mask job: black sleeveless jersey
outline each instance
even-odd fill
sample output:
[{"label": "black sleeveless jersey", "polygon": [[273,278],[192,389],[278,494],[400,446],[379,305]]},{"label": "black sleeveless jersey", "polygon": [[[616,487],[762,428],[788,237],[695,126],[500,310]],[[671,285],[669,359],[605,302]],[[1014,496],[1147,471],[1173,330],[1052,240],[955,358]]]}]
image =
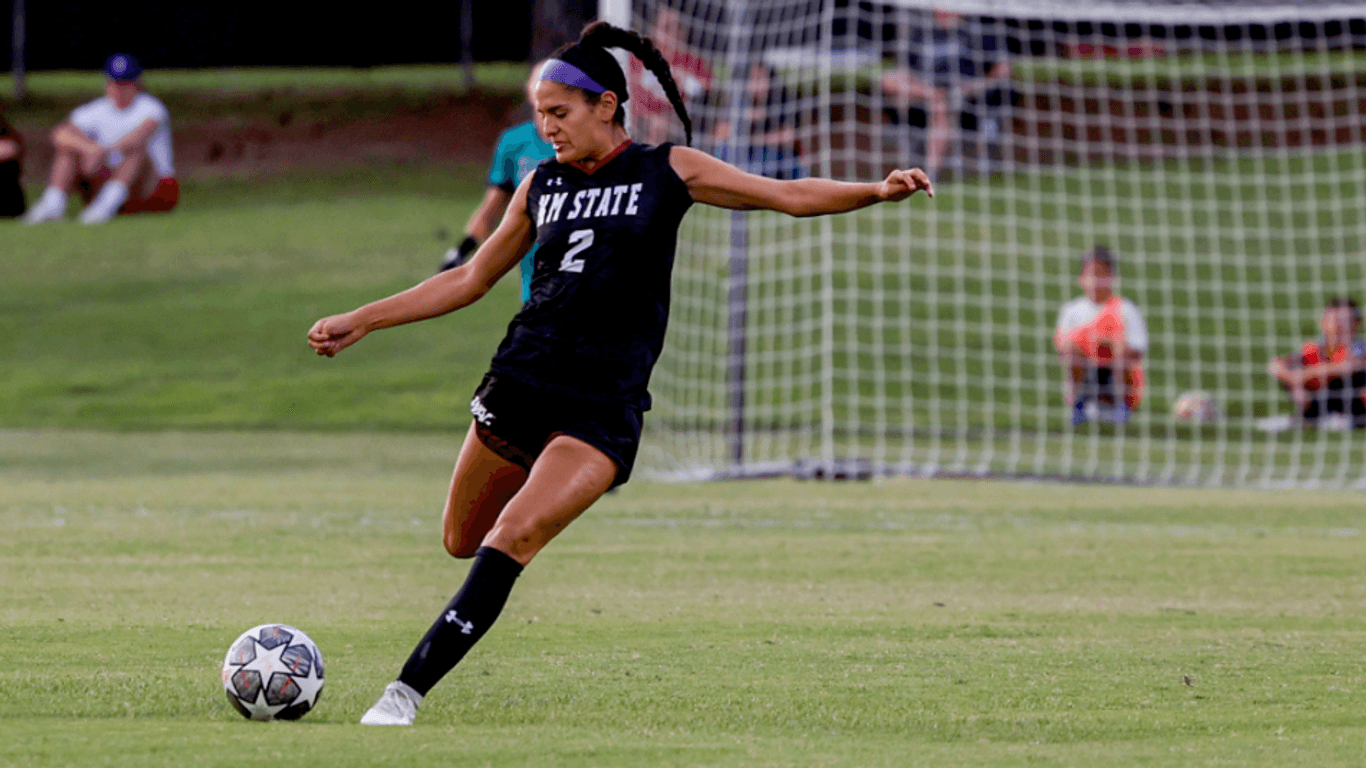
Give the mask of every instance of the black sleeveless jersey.
[{"label": "black sleeveless jersey", "polygon": [[492,361],[491,371],[538,387],[588,399],[620,403],[642,409],[651,407],[646,385],[662,349],[670,305],[671,278],[678,228],[692,201],[688,188],[668,164],[671,145],[631,145],[590,174],[548,158],[538,167],[527,196],[527,210],[537,247],[528,301],[513,320]]}]

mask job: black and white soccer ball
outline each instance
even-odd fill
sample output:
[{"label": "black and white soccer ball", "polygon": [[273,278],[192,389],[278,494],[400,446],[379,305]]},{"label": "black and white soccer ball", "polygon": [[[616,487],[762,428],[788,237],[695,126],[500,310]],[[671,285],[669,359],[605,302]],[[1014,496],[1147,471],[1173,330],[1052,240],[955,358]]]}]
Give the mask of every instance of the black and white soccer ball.
[{"label": "black and white soccer ball", "polygon": [[222,680],[228,699],[237,711],[250,720],[267,721],[274,719],[297,720],[315,707],[324,684],[324,665],[322,655],[316,644],[303,632],[291,626],[280,624],[263,624],[244,632],[231,646],[227,653],[222,670]]}]

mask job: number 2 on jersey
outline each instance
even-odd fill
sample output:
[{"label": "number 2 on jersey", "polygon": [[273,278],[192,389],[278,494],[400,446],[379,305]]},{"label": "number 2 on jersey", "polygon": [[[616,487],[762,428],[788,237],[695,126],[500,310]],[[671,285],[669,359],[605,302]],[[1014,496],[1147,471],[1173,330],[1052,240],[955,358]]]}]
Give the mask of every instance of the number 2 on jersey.
[{"label": "number 2 on jersey", "polygon": [[573,246],[565,253],[560,264],[559,271],[582,273],[585,265],[585,260],[574,258],[579,254],[591,246],[594,240],[594,231],[590,229],[583,229],[571,232],[567,241]]}]

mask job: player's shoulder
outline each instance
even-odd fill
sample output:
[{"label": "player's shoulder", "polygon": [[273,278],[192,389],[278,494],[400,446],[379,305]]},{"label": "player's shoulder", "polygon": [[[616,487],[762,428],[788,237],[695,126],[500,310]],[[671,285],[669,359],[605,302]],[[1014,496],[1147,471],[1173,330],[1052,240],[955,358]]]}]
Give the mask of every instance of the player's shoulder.
[{"label": "player's shoulder", "polygon": [[553,147],[541,138],[532,121],[526,122],[506,129],[500,134],[494,155],[507,161],[523,158],[531,158],[538,161],[547,157],[553,157]]},{"label": "player's shoulder", "polygon": [[651,163],[669,169],[680,179],[689,176],[699,168],[711,164],[723,162],[706,152],[697,148],[668,142],[664,142],[656,145],[643,144],[638,146],[642,162]]},{"label": "player's shoulder", "polygon": [[114,112],[114,106],[112,100],[106,96],[100,96],[76,107],[73,111],[72,115],[93,116],[98,116]]},{"label": "player's shoulder", "polygon": [[1121,297],[1122,306],[1126,311],[1141,314],[1139,309],[1135,302],[1126,297]]},{"label": "player's shoulder", "polygon": [[163,102],[155,96],[144,91],[137,94],[132,103],[131,108],[142,114],[154,116],[169,116],[169,111]]},{"label": "player's shoulder", "polygon": [[140,91],[134,98],[134,105],[139,104],[150,105],[165,108],[164,102],[154,95],[146,91]]},{"label": "player's shoulder", "polygon": [[1062,304],[1061,309],[1061,313],[1067,313],[1083,309],[1088,310],[1092,309],[1094,305],[1087,296],[1083,295],[1072,298]]},{"label": "player's shoulder", "polygon": [[499,135],[498,146],[508,151],[518,150],[526,146],[540,144],[539,136],[532,121],[527,121],[503,130]]},{"label": "player's shoulder", "polygon": [[522,123],[509,127],[500,132],[498,143],[502,144],[522,142],[527,140],[528,136],[535,133],[534,122],[527,121]]},{"label": "player's shoulder", "polygon": [[634,154],[630,162],[635,172],[669,186],[685,190],[689,187],[686,179],[694,178],[698,172],[699,162],[704,163],[708,161],[719,162],[706,153],[691,147],[676,145],[670,142],[664,142],[656,145],[644,144],[634,144],[629,148]]}]

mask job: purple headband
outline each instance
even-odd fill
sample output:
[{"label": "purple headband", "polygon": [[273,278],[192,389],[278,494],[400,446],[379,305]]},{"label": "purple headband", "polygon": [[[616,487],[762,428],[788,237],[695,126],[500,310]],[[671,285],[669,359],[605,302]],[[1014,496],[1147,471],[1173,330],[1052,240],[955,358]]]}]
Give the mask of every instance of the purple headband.
[{"label": "purple headband", "polygon": [[548,59],[541,70],[538,79],[542,81],[553,81],[580,88],[595,93],[602,93],[608,90],[593,79],[577,66],[558,59]]}]

